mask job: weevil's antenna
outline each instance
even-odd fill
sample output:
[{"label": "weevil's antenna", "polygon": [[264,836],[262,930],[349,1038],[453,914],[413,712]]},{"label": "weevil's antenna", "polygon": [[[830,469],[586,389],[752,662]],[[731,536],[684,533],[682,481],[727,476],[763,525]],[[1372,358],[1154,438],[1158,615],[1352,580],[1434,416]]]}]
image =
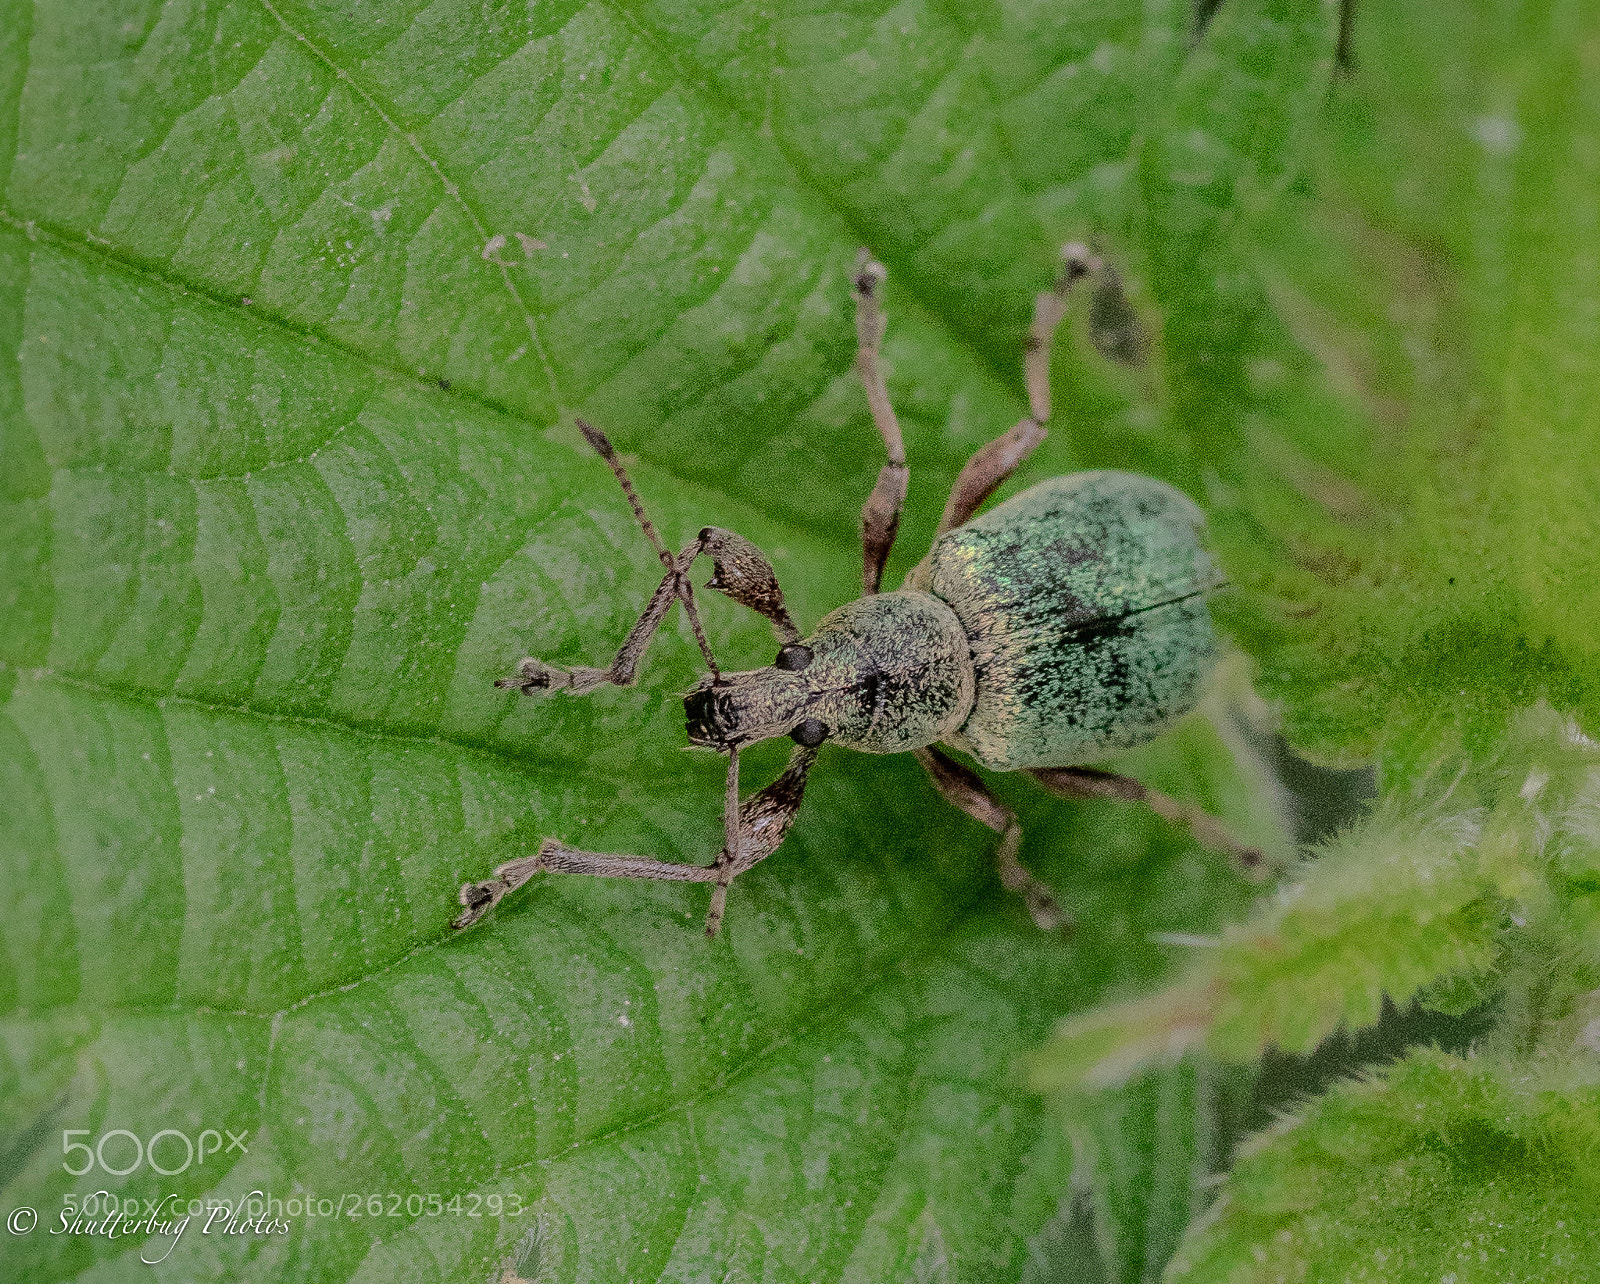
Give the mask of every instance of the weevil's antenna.
[{"label": "weevil's antenna", "polygon": [[700,649],[716,685],[722,685],[724,680],[711,650],[694,602],[692,585],[687,575],[690,565],[703,549],[703,536],[675,558],[664,543],[647,515],[634,487],[614,448],[605,434],[581,418],[576,418],[577,427],[589,443],[608,465],[619,483],[646,537],[654,548],[661,563],[676,576],[675,594],[683,606]]},{"label": "weevil's antenna", "polygon": [[609,466],[620,484],[645,535],[655,549],[660,561],[669,568],[673,567],[674,559],[649,519],[625,469],[608,438],[603,433],[581,418],[576,418],[576,424],[583,436]]},{"label": "weevil's antenna", "polygon": [[716,686],[725,685],[724,680],[710,647],[694,603],[692,586],[687,573],[690,565],[701,549],[697,546],[694,553],[683,558],[676,590],[690,623],[698,645]]}]

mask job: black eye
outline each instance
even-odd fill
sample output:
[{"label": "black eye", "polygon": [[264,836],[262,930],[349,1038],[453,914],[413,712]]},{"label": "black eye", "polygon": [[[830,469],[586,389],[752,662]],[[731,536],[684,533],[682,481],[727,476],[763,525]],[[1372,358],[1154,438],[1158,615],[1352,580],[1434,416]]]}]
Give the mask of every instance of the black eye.
[{"label": "black eye", "polygon": [[791,737],[795,742],[805,747],[814,747],[820,744],[829,734],[828,728],[817,719],[807,719],[792,730]]},{"label": "black eye", "polygon": [[774,667],[782,671],[797,672],[806,669],[813,660],[813,652],[809,647],[798,643],[788,643],[781,648],[774,662]]}]

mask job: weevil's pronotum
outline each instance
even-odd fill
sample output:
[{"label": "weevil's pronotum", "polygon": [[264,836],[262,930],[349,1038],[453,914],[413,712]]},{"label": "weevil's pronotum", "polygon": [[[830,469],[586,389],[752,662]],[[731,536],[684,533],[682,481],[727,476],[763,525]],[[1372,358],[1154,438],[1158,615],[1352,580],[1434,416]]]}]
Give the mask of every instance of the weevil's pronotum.
[{"label": "weevil's pronotum", "polygon": [[[1050,417],[1049,348],[1075,283],[1102,268],[1085,246],[1068,245],[1056,286],[1038,295],[1023,364],[1030,416],[974,453],[956,479],[930,550],[897,591],[878,591],[907,491],[908,471],[901,431],[890,403],[879,354],[886,321],[879,298],[886,271],[863,250],[854,274],[858,370],[888,457],[863,508],[863,595],[827,616],[804,638],[787,611],[773,568],[756,546],[730,530],[707,526],[675,556],[660,540],[609,440],[581,420],[582,433],[610,466],[667,573],[608,668],[559,669],[529,657],[498,687],[584,694],[605,684],[630,685],[651,638],[675,602],[682,602],[710,672],[684,697],[689,741],[728,755],[724,846],[714,862],[701,866],[576,850],[547,837],[536,854],[502,864],[490,879],[462,887],[456,928],[472,925],[508,893],[542,871],[713,883],[706,932],[717,934],[731,881],[776,850],[799,808],[807,777],[824,741],[870,753],[913,752],[945,799],[1000,834],[997,855],[1001,883],[1023,897],[1036,923],[1048,930],[1064,920],[1049,890],[1018,861],[1021,826],[972,771],[939,746],[950,746],[999,771],[1026,771],[1053,793],[1142,803],[1252,868],[1262,854],[1234,842],[1212,816],[1126,777],[1077,765],[1150,739],[1192,707],[1216,652],[1206,598],[1223,580],[1203,546],[1203,515],[1183,493],[1153,478],[1112,470],[1046,479],[978,517],[975,511],[1042,441]],[[687,573],[702,553],[714,561],[710,587],[768,618],[783,641],[772,666],[739,674],[719,671],[698,618]],[[778,780],[740,801],[737,770],[741,746],[787,734],[797,743]]]}]

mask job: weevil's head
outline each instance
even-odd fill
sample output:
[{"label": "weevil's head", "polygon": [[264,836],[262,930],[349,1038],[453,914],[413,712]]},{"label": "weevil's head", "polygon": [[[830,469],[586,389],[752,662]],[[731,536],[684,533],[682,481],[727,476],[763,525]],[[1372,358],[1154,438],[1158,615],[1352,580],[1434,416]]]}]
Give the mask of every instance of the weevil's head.
[{"label": "weevil's head", "polygon": [[808,639],[782,645],[772,665],[762,669],[704,677],[684,699],[688,737],[692,744],[721,751],[784,735],[810,747],[827,740],[866,752],[891,753],[935,743],[958,728],[971,708],[974,684],[971,657],[965,633],[948,607],[925,593],[899,592],[858,599],[827,616]]},{"label": "weevil's head", "polygon": [[788,734],[799,743],[815,746],[831,735],[860,723],[860,712],[850,694],[852,673],[835,671],[841,666],[816,663],[818,638],[784,644],[771,667],[704,678],[684,699],[688,736],[691,744],[722,750]]}]

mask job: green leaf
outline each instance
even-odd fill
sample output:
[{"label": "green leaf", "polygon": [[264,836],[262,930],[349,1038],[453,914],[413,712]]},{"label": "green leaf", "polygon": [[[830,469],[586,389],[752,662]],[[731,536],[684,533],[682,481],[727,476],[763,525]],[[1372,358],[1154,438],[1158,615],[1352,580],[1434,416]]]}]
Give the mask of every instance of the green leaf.
[{"label": "green leaf", "polygon": [[[805,14],[663,5],[338,7],[277,0],[10,6],[0,27],[0,687],[1,1129],[7,1199],[40,1209],[40,1230],[4,1242],[7,1278],[143,1278],[170,1235],[47,1234],[67,1195],[249,1201],[290,1228],[225,1236],[194,1221],[159,1269],[181,1280],[582,1278],[997,1279],[1017,1276],[1066,1195],[1072,1156],[1012,1068],[1058,1014],[1166,970],[1176,950],[1159,934],[1211,930],[1243,901],[1243,885],[1154,818],[1042,801],[999,782],[1028,825],[1024,853],[1083,923],[1072,946],[1039,937],[994,882],[988,832],[941,809],[911,762],[825,758],[784,851],[734,886],[725,938],[702,940],[703,888],[543,879],[469,935],[446,937],[457,887],[546,836],[695,862],[717,849],[718,765],[680,755],[679,695],[697,660],[681,624],[657,640],[638,689],[529,702],[490,685],[530,649],[557,662],[599,659],[617,645],[654,583],[651,560],[612,481],[570,424],[578,409],[611,432],[669,538],[716,520],[764,546],[806,624],[855,591],[857,512],[881,458],[852,365],[847,269],[861,240],[891,264],[890,386],[906,426],[915,476],[895,568],[915,564],[963,459],[1022,413],[1017,363],[1031,296],[1067,238],[1125,239],[1131,298],[1148,325],[1162,307],[1204,309],[1208,285],[1139,269],[1166,230],[1157,143],[1214,118],[1226,175],[1180,211],[1198,242],[1295,168],[1299,119],[1322,97],[1330,12],[1323,4],[1242,5],[1191,54],[1183,5],[898,7]],[[1200,474],[1148,377],[1110,373],[1081,337],[1060,343],[1057,431],[1018,484],[1084,464],[1133,464],[1183,482]],[[1268,839],[1273,824],[1209,726],[1197,720],[1122,765]],[[713,607],[711,643],[732,664],[767,660],[766,625]],[[61,1168],[68,1129],[104,1146],[101,1167],[76,1180]],[[158,1162],[185,1170],[107,1176],[164,1129]]]},{"label": "green leaf", "polygon": [[1086,1159],[1100,1259],[1110,1265],[1110,1279],[1148,1282],[1160,1279],[1191,1219],[1210,1203],[1210,1176],[1225,1167],[1235,1134],[1232,1129],[1234,1112],[1249,1099],[1254,1077],[1197,1057],[1147,1071],[1121,1091],[1104,1093],[1086,1110],[1071,1112],[1067,1121],[1081,1159]]},{"label": "green leaf", "polygon": [[1453,1280],[1457,1284],[1523,1279],[1575,1284],[1591,1278],[1600,1243],[1593,1151],[1600,1129],[1594,1086],[1509,1081],[1484,1062],[1423,1050],[1363,1082],[1346,1082],[1249,1144],[1209,1217],[1192,1230],[1166,1277],[1170,1282],[1224,1280],[1239,1284],[1293,1277],[1313,1283],[1371,1276],[1398,1282]]},{"label": "green leaf", "polygon": [[1586,996],[1600,979],[1594,949],[1598,919],[1593,900],[1600,749],[1547,709],[1525,715],[1490,762],[1464,765],[1447,779],[1460,754],[1442,755],[1433,774],[1411,782],[1409,795],[1396,792],[1359,825],[1331,841],[1268,901],[1204,946],[1183,974],[1161,989],[1068,1018],[1033,1060],[1033,1079],[1042,1089],[1071,1092],[1123,1082],[1134,1072],[1197,1047],[1234,1060],[1251,1060],[1270,1046],[1307,1053],[1331,1032],[1374,1024],[1386,997],[1401,1005],[1422,992],[1444,1010],[1464,1010],[1463,992],[1482,1002],[1507,995],[1496,1041],[1503,1054],[1583,1061]]},{"label": "green leaf", "polygon": [[1358,761],[1381,751],[1399,780],[1417,772],[1458,723],[1471,729],[1466,748],[1484,755],[1521,711],[1542,697],[1593,727],[1597,713],[1594,522],[1600,333],[1594,312],[1600,175],[1593,158],[1599,84],[1589,50],[1597,20],[1587,5],[1363,4],[1356,28],[1356,72],[1335,95],[1321,141],[1315,199],[1294,200],[1254,227],[1249,255],[1288,335],[1256,361],[1290,397],[1270,412],[1259,396],[1248,428],[1258,460],[1278,469],[1277,487],[1253,477],[1235,531],[1233,572],[1249,586],[1230,619],[1262,664],[1266,687],[1284,699],[1295,740],[1331,758]]},{"label": "green leaf", "polygon": [[1382,816],[1331,849],[1268,904],[1206,946],[1184,976],[1165,989],[1078,1016],[1066,1022],[1036,1059],[1034,1081],[1047,1091],[1116,1084],[1150,1060],[1165,1060],[1197,1046],[1238,1059],[1251,1059],[1275,1043],[1289,1051],[1308,1052],[1335,1029],[1372,1024],[1386,996],[1400,1002],[1443,975],[1486,968],[1495,958],[1501,908],[1473,850],[1479,832],[1469,813],[1418,824]]},{"label": "green leaf", "polygon": [[1197,394],[1248,445],[1218,462],[1215,518],[1240,593],[1223,607],[1283,706],[1292,741],[1334,761],[1378,760],[1381,803],[1358,826],[1328,842],[1272,901],[1224,932],[1173,982],[1070,1017],[1034,1062],[1034,1080],[1080,1110],[1094,1085],[1121,1084],[1194,1047],[1246,1061],[1273,1044],[1304,1052],[1333,1030],[1376,1023],[1386,998],[1477,1014],[1479,1057],[1466,1071],[1423,1055],[1366,1088],[1342,1089],[1306,1107],[1304,1123],[1262,1140],[1224,1185],[1216,1215],[1193,1230],[1172,1279],[1587,1279],[1596,1230],[1589,1199],[1566,1203],[1562,1183],[1592,1142],[1597,919],[1596,915],[1594,557],[1597,289],[1596,15],[1585,5],[1361,5],[1352,78],[1333,95],[1313,181],[1240,232],[1239,311],[1256,343],[1235,346],[1234,378]]}]

